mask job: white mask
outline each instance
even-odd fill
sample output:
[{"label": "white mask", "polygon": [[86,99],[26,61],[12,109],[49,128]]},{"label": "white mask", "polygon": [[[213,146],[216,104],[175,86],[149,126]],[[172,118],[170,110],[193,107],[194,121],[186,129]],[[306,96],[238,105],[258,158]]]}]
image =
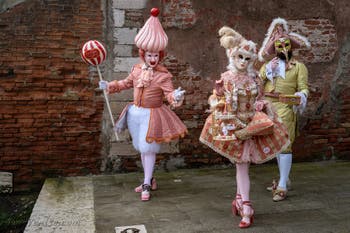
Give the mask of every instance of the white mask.
[{"label": "white mask", "polygon": [[247,70],[249,62],[251,61],[251,57],[249,56],[247,56],[242,54],[238,54],[233,57],[233,62],[237,70],[242,71],[243,71]]},{"label": "white mask", "polygon": [[145,62],[149,67],[153,68],[157,66],[159,62],[159,52],[147,52],[146,50],[145,55]]}]

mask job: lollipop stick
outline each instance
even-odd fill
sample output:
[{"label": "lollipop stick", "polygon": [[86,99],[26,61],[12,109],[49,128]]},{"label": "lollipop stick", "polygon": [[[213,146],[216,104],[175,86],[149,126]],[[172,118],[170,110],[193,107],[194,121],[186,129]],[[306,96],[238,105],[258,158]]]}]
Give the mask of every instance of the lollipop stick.
[{"label": "lollipop stick", "polygon": [[[107,106],[111,121],[113,126],[113,130],[115,134],[116,140],[119,141],[119,137],[117,133],[114,129],[115,125],[114,120],[110,106],[108,98],[106,91],[107,90],[103,90],[103,92],[105,100]],[[98,65],[97,64],[97,69],[100,81],[103,81],[103,79]]]}]

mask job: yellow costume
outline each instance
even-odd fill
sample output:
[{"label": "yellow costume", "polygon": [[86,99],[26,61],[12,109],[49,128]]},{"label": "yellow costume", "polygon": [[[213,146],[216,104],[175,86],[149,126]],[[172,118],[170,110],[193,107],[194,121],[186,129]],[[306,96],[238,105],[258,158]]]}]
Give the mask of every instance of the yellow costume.
[{"label": "yellow costume", "polygon": [[[308,72],[306,66],[302,63],[292,59],[289,63],[290,65],[285,74],[285,79],[278,77],[273,78],[273,82],[266,77],[266,63],[261,67],[260,72],[260,76],[264,83],[264,93],[278,93],[288,95],[293,95],[297,92],[303,92],[307,97],[309,93],[308,88]],[[292,144],[295,138],[297,129],[297,118],[296,113],[293,112],[293,106],[285,103],[281,103],[278,98],[270,97],[266,95],[265,99],[271,101],[273,105],[276,109],[279,116],[288,129],[289,136],[291,143],[286,149],[283,153],[290,153]]]},{"label": "yellow costume", "polygon": [[309,94],[307,82],[308,82],[308,71],[304,64],[299,62],[293,58],[292,50],[298,48],[310,48],[311,45],[306,38],[296,33],[290,31],[286,20],[279,18],[275,18],[272,22],[268,29],[266,36],[260,49],[258,55],[260,61],[266,62],[260,70],[260,76],[264,83],[264,90],[265,98],[272,102],[284,124],[287,126],[291,143],[282,153],[276,156],[277,158],[280,176],[278,183],[274,182],[268,189],[273,191],[273,201],[281,201],[285,199],[288,191],[287,184],[292,164],[292,146],[296,136],[297,128],[297,113],[302,113],[306,107],[308,94]]}]

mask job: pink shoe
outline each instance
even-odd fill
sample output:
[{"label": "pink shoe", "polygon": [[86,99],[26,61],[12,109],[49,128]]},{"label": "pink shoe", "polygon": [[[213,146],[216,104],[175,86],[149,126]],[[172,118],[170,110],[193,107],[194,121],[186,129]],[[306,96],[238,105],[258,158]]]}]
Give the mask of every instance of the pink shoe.
[{"label": "pink shoe", "polygon": [[251,204],[250,201],[244,201],[243,204],[242,215],[242,219],[239,224],[239,227],[242,228],[246,228],[250,227],[254,220],[254,209],[253,209]]},{"label": "pink shoe", "polygon": [[[153,191],[157,190],[157,184],[155,178],[152,177],[151,182],[151,190]],[[137,193],[141,193],[142,191],[142,184],[138,186],[133,190]]]},{"label": "pink shoe", "polygon": [[151,194],[150,193],[151,186],[147,184],[143,184],[142,186],[141,199],[143,201],[149,201],[150,199]]},{"label": "pink shoe", "polygon": [[234,215],[238,216],[241,215],[242,209],[242,199],[240,194],[237,194],[235,199],[232,202],[232,211],[233,215]]}]

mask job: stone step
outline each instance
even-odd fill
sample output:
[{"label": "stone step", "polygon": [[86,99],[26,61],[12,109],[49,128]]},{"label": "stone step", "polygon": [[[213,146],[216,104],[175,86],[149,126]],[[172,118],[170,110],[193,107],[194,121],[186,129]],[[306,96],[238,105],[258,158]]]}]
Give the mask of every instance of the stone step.
[{"label": "stone step", "polygon": [[1,172],[0,170],[0,193],[12,193],[13,189],[13,177],[12,173],[6,172]]},{"label": "stone step", "polygon": [[34,207],[31,215],[24,232],[27,233],[48,233],[52,232],[69,233],[92,233],[96,232],[95,226],[94,203],[92,177],[72,177],[70,178],[48,178],[45,182]]}]

